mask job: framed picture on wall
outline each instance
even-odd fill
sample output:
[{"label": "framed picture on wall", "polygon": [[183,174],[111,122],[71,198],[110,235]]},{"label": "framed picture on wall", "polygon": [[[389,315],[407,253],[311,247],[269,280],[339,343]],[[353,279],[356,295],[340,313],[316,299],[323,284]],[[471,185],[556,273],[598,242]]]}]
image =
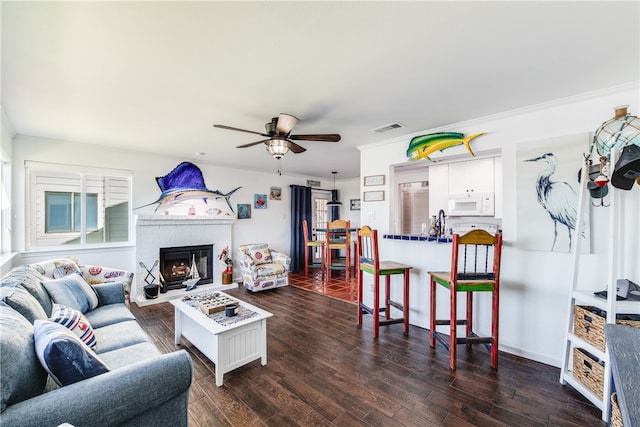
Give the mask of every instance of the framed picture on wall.
[{"label": "framed picture on wall", "polygon": [[238,219],[250,219],[251,217],[251,205],[249,204],[237,204],[237,215]]},{"label": "framed picture on wall", "polygon": [[363,194],[363,199],[365,202],[378,201],[384,201],[384,190],[379,190],[381,191],[365,191]]},{"label": "framed picture on wall", "polygon": [[359,211],[360,209],[360,199],[350,199],[350,210],[355,211]]},{"label": "framed picture on wall", "polygon": [[368,176],[364,177],[364,186],[373,186],[384,185],[385,183],[385,175],[383,174],[384,175],[380,175]]},{"label": "framed picture on wall", "polygon": [[282,191],[281,187],[273,187],[273,185],[270,189],[269,198],[271,200],[281,200]]},{"label": "framed picture on wall", "polygon": [[254,208],[257,209],[266,209],[267,207],[267,195],[265,194],[254,194]]}]

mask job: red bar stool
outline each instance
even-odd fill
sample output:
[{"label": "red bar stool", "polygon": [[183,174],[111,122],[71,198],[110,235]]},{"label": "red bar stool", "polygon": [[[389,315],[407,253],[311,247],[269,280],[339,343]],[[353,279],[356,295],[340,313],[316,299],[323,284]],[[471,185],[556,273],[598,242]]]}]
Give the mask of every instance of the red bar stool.
[{"label": "red bar stool", "polygon": [[[450,354],[450,366],[451,370],[456,370],[456,344],[484,344],[490,347],[492,368],[497,369],[498,363],[499,289],[502,240],[502,234],[492,235],[483,230],[474,230],[461,236],[457,234],[453,234],[451,271],[445,272],[429,272],[430,278],[430,346],[435,347],[436,339],[448,349]],[[473,332],[473,292],[491,292],[492,298],[492,316],[491,337],[481,337]],[[436,283],[448,289],[450,293],[450,307],[449,320],[436,320]],[[466,292],[466,319],[457,319],[457,292]],[[449,333],[448,341],[435,328],[441,325],[449,325]],[[466,325],[466,333],[464,337],[457,338],[457,325]]]},{"label": "red bar stool", "polygon": [[[351,264],[351,252],[350,221],[339,219],[328,223],[327,224],[325,235],[326,263],[327,280],[331,277],[331,270],[345,270],[345,281],[349,283]],[[344,262],[336,256],[335,258],[333,251],[339,251],[341,250],[345,252],[345,257]]]},{"label": "red bar stool", "polygon": [[[303,220],[302,223],[303,232],[305,248],[305,276],[308,276],[308,272],[309,268],[321,268],[322,277],[324,280],[325,268],[325,242],[318,240],[309,240],[309,228],[307,220]],[[312,262],[309,262],[309,252],[315,252],[319,247],[321,254],[321,262],[320,264]]]},{"label": "red bar stool", "polygon": [[[379,335],[379,326],[397,323],[403,323],[403,333],[408,335],[409,327],[409,294],[410,272],[412,267],[392,261],[379,261],[377,230],[373,230],[368,226],[364,226],[357,231],[357,246],[358,294],[358,307],[357,324],[362,325],[363,314],[373,314],[373,333],[376,339]],[[363,276],[365,272],[372,275],[374,280],[374,296],[373,307],[366,306],[363,302]],[[390,295],[391,275],[403,275],[403,304],[391,300]],[[385,276],[385,296],[384,307],[380,307],[380,276]],[[390,318],[390,311],[391,307],[401,310],[404,315],[400,318]],[[381,320],[379,313],[385,313]]]}]

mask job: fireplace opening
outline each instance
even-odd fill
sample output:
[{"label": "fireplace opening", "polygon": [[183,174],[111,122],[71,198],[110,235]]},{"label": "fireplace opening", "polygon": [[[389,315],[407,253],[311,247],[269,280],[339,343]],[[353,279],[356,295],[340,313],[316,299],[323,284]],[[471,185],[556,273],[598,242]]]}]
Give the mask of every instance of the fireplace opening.
[{"label": "fireplace opening", "polygon": [[213,283],[213,245],[201,245],[199,246],[186,246],[180,247],[160,248],[159,265],[159,270],[164,280],[168,290],[185,288],[184,281],[191,278],[195,272],[191,271],[194,264],[200,279],[196,284],[208,284]]}]

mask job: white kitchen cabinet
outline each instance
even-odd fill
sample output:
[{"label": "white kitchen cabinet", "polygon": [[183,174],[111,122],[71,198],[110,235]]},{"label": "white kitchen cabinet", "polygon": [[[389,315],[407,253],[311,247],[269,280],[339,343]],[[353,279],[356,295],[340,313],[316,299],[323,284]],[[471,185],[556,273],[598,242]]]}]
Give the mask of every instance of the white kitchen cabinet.
[{"label": "white kitchen cabinet", "polygon": [[440,209],[447,210],[447,206],[449,193],[449,165],[445,164],[437,165],[429,166],[429,216],[437,215]]},{"label": "white kitchen cabinet", "polygon": [[461,196],[459,195],[470,195],[480,193],[492,193],[495,191],[494,182],[495,175],[494,166],[494,158],[480,159],[460,162],[450,163],[448,169],[449,195]]}]

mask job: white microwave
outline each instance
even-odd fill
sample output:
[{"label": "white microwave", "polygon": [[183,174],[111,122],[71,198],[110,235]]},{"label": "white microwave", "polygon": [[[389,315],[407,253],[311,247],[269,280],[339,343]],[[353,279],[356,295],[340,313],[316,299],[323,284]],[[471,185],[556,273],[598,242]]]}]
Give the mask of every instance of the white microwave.
[{"label": "white microwave", "polygon": [[447,216],[494,216],[495,212],[495,197],[494,193],[480,193],[472,194],[453,195],[449,196]]}]

